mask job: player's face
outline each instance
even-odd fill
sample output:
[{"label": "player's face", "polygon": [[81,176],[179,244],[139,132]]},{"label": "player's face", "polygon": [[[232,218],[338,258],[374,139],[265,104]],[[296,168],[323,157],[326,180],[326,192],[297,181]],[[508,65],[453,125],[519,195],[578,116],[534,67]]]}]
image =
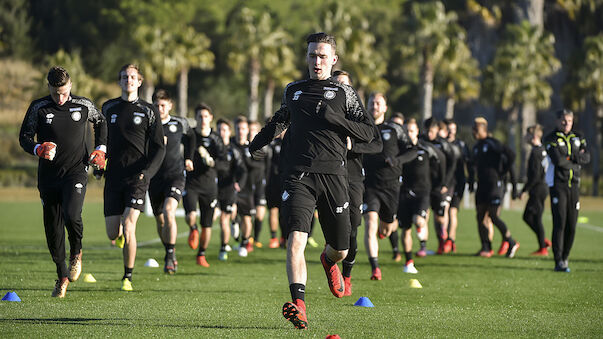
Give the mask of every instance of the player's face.
[{"label": "player's face", "polygon": [[253,140],[253,139],[259,132],[261,128],[259,124],[258,123],[254,123],[249,125],[249,140]]},{"label": "player's face", "polygon": [[139,74],[137,70],[133,68],[128,68],[120,73],[120,79],[119,84],[122,90],[127,93],[132,93],[137,92],[139,87],[143,84]]},{"label": "player's face", "polygon": [[230,139],[231,135],[231,130],[229,126],[227,124],[223,123],[218,126],[219,133],[223,141],[226,141]]},{"label": "player's face", "polygon": [[337,76],[336,81],[338,81],[338,82],[346,85],[350,85],[350,80],[348,76],[343,74]]},{"label": "player's face", "polygon": [[50,85],[48,85],[50,95],[53,100],[57,105],[61,106],[67,102],[69,100],[72,83],[70,80],[68,83],[64,85],[59,87],[55,87]]},{"label": "player's face", "polygon": [[439,129],[436,125],[435,127],[431,127],[428,131],[427,135],[429,140],[434,140],[436,139],[438,135]]},{"label": "player's face", "polygon": [[236,129],[237,139],[238,137],[239,141],[248,139],[249,131],[249,127],[248,123],[244,122],[242,122],[237,124]]},{"label": "player's face", "polygon": [[199,124],[200,125],[202,129],[210,128],[211,123],[213,119],[213,115],[206,109],[203,109],[197,112],[197,124]]},{"label": "player's face", "polygon": [[172,108],[172,102],[169,100],[159,99],[155,104],[159,111],[161,120],[165,120],[168,117],[170,112]]},{"label": "player's face", "polygon": [[448,125],[448,137],[451,138],[451,139],[456,137],[457,129],[457,125],[454,123]]},{"label": "player's face", "polygon": [[384,97],[380,95],[377,95],[372,97],[369,102],[368,107],[372,114],[375,120],[379,119],[384,116],[387,110],[387,105]]},{"label": "player's face", "polygon": [[326,43],[315,43],[313,42],[308,44],[307,53],[307,60],[310,77],[312,79],[321,80],[325,80],[331,77],[331,73],[332,67],[337,63],[338,58],[330,44]]},{"label": "player's face", "polygon": [[439,129],[438,134],[440,137],[446,139],[448,136],[448,130],[446,129]]},{"label": "player's face", "polygon": [[474,138],[477,140],[481,140],[486,138],[487,136],[487,130],[485,126],[481,125],[474,125],[472,129],[472,133]]},{"label": "player's face", "polygon": [[570,132],[573,126],[573,115],[569,114],[566,114],[561,117],[557,122],[558,124],[558,128],[566,134]]},{"label": "player's face", "polygon": [[410,138],[412,143],[416,145],[418,141],[418,132],[419,134],[418,126],[415,124],[408,124],[407,127],[409,138]]}]

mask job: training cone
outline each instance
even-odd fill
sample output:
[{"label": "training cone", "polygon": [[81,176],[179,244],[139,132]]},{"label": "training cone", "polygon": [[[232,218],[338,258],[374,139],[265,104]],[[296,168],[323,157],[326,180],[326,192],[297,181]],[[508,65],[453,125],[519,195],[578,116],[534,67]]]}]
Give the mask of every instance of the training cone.
[{"label": "training cone", "polygon": [[410,279],[410,280],[409,284],[411,288],[422,288],[422,286],[420,282],[416,279]]},{"label": "training cone", "polygon": [[155,259],[151,258],[147,260],[144,265],[146,267],[150,267],[155,268],[159,267],[159,265],[157,261]]},{"label": "training cone", "polygon": [[9,292],[0,300],[4,301],[8,301],[21,302],[21,300],[19,296],[14,292]]},{"label": "training cone", "polygon": [[368,297],[360,297],[353,306],[370,307],[374,307],[373,303],[372,303]]},{"label": "training cone", "polygon": [[330,334],[332,335],[328,335],[327,334],[326,339],[341,339],[341,337],[339,335],[335,334]]},{"label": "training cone", "polygon": [[587,224],[589,221],[588,217],[578,217],[578,223],[585,224]]},{"label": "training cone", "polygon": [[95,283],[96,281],[96,279],[91,275],[93,274],[85,274],[84,277],[83,281],[89,283]]}]

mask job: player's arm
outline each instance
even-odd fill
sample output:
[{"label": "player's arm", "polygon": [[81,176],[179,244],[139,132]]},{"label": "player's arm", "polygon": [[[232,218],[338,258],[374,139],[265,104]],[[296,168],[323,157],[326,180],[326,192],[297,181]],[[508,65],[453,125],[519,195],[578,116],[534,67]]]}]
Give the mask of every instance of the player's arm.
[{"label": "player's arm", "polygon": [[589,163],[590,161],[590,153],[587,146],[586,139],[580,135],[577,136],[580,138],[580,146],[577,151],[572,153],[573,157],[573,161],[579,165],[585,165]]},{"label": "player's arm", "polygon": [[509,175],[512,187],[512,199],[518,199],[517,182],[517,177],[515,167],[514,165],[516,156],[514,151],[512,150],[506,145],[502,145],[503,149],[502,150],[503,154],[507,159],[508,163],[506,171],[510,174]]},{"label": "player's arm", "polygon": [[240,152],[235,148],[233,148],[234,175],[235,181],[241,188],[245,186],[248,174],[247,171],[247,167]]},{"label": "player's arm", "polygon": [[196,137],[194,131],[190,126],[185,118],[181,119],[183,130],[181,141],[184,149],[184,157],[185,161],[188,160],[192,161],[194,157],[195,148],[196,142]]},{"label": "player's arm", "polygon": [[[265,155],[261,149],[268,144],[282,132],[290,126],[290,113],[285,100],[285,95],[283,101],[279,109],[278,109],[270,120],[260,131],[249,144],[249,151],[254,157],[263,158]],[[286,96],[286,89],[285,94]]]},{"label": "player's arm", "polygon": [[104,170],[106,165],[107,139],[108,130],[107,127],[107,123],[105,117],[94,105],[90,99],[82,98],[83,102],[82,103],[88,108],[88,121],[93,125],[95,144],[95,150],[90,154],[89,163],[96,170]]},{"label": "player's arm", "polygon": [[321,100],[316,107],[319,117],[323,117],[326,121],[340,129],[343,133],[364,142],[371,142],[374,138],[374,123],[372,119],[368,118],[365,110],[356,92],[352,89],[351,91],[344,91],[345,97],[344,112],[337,112],[328,104]]},{"label": "player's arm", "polygon": [[147,130],[148,150],[147,160],[148,158],[149,160],[146,167],[142,172],[144,178],[150,179],[157,171],[161,165],[162,162],[165,155],[165,146],[163,129],[161,124],[157,118],[159,115],[154,106],[150,106],[152,111],[149,118],[150,122],[150,126]]},{"label": "player's arm", "polygon": [[556,139],[554,137],[547,141],[546,147],[547,153],[550,158],[552,163],[557,167],[567,170],[573,170],[577,169],[578,165],[572,161],[570,157],[563,153],[560,149]]},{"label": "player's arm", "polygon": [[38,127],[38,111],[33,105],[37,102],[32,102],[29,107],[23,120],[19,135],[19,140],[20,144],[24,151],[31,154],[36,155],[35,149],[37,144],[34,140]]},{"label": "player's arm", "polygon": [[536,181],[535,179],[538,173],[539,168],[538,163],[538,159],[536,158],[534,150],[532,150],[529,157],[527,167],[527,179],[525,184],[522,190],[522,193],[529,192],[535,185]]},{"label": "player's arm", "polygon": [[375,125],[373,129],[374,133],[374,137],[373,140],[369,142],[365,142],[361,141],[351,138],[352,147],[351,152],[363,154],[373,154],[382,152],[383,148],[383,142],[378,129]]}]

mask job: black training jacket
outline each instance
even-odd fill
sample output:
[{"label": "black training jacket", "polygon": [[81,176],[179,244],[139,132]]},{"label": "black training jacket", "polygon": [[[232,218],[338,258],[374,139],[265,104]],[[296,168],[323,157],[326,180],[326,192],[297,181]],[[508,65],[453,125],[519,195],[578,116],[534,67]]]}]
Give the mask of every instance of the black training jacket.
[{"label": "black training jacket", "polygon": [[590,154],[587,149],[586,140],[580,133],[572,131],[566,135],[562,132],[557,130],[549,134],[544,140],[546,147],[547,154],[551,161],[551,166],[548,167],[546,174],[546,181],[549,187],[557,185],[572,186],[572,184],[579,184],[580,178],[581,167],[590,162]]}]

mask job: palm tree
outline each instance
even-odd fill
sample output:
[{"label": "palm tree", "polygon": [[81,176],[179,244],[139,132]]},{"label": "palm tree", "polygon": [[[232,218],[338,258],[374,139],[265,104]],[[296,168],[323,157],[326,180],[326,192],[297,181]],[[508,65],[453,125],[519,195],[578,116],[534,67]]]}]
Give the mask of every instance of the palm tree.
[{"label": "palm tree", "polygon": [[152,27],[144,24],[137,27],[133,34],[133,38],[137,45],[140,55],[135,61],[141,69],[144,79],[141,97],[145,100],[150,102],[155,89],[155,84],[159,79],[159,74],[165,70],[165,59],[163,55],[171,36],[163,30],[157,27]]},{"label": "palm tree", "polygon": [[292,81],[300,75],[294,61],[296,58],[295,53],[289,45],[289,38],[281,40],[281,46],[274,48],[268,48],[263,52],[262,59],[262,68],[270,70],[264,73],[265,90],[264,95],[264,117],[267,118],[273,115],[273,102],[275,89],[277,85],[284,86]]}]

